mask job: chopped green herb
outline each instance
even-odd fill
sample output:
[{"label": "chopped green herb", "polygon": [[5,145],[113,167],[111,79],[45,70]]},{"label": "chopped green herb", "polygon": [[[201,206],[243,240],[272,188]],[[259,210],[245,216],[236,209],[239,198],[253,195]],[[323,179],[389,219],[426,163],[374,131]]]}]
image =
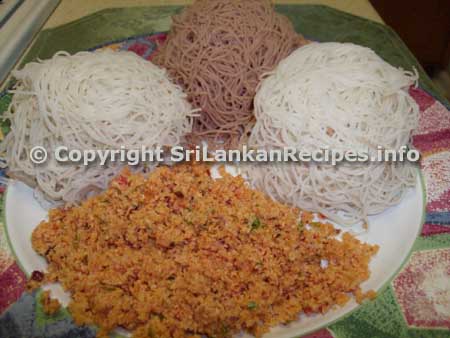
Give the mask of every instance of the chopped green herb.
[{"label": "chopped green herb", "polygon": [[76,232],[74,241],[73,246],[76,249],[78,249],[79,245],[80,237],[78,232]]},{"label": "chopped green herb", "polygon": [[106,291],[113,291],[117,289],[117,287],[113,285],[105,284],[101,284],[101,288]]},{"label": "chopped green herb", "polygon": [[297,225],[298,229],[300,232],[304,230],[304,225],[302,221],[300,221]]},{"label": "chopped green herb", "polygon": [[153,329],[150,327],[147,332],[148,337],[151,338],[156,338],[156,335]]},{"label": "chopped green herb", "polygon": [[259,218],[255,218],[252,223],[251,225],[251,229],[254,230],[259,229],[261,226],[262,225],[260,220]]},{"label": "chopped green herb", "polygon": [[323,224],[319,222],[310,222],[309,225],[313,227],[321,227]]},{"label": "chopped green herb", "polygon": [[228,336],[229,332],[229,327],[226,325],[222,325],[221,334],[221,335],[225,337]]},{"label": "chopped green herb", "polygon": [[253,301],[250,301],[247,306],[250,310],[253,310],[257,308],[257,303]]},{"label": "chopped green herb", "polygon": [[165,319],[165,316],[162,314],[157,313],[152,316],[154,316],[160,319],[161,321]]}]

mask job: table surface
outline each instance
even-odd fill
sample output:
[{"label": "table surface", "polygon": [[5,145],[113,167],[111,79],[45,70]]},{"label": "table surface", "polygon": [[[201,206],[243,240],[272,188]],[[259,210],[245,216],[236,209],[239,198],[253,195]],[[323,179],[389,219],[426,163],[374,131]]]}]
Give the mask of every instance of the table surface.
[{"label": "table surface", "polygon": [[[62,0],[61,2],[45,24],[44,28],[50,28],[70,22],[97,11],[108,8],[121,7],[147,6],[180,5],[192,3],[192,0]],[[320,4],[329,6],[348,13],[366,18],[383,24],[382,19],[370,3],[369,0],[275,0],[274,3],[279,4]]]}]

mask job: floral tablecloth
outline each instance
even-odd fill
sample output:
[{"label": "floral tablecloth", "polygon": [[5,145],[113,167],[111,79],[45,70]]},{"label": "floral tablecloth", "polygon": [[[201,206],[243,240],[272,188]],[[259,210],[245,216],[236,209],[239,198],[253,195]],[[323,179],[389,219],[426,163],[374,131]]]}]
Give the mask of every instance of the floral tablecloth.
[{"label": "floral tablecloth", "polygon": [[[435,91],[431,82],[407,48],[394,32],[388,27],[323,6],[303,5],[279,5],[276,9],[289,16],[297,30],[311,40],[353,42],[370,47],[392,64],[406,69],[417,68],[421,77],[420,88],[413,88],[410,92],[420,106],[420,126],[414,137],[414,146],[422,152],[421,166],[426,185],[426,216],[421,233],[415,242],[411,256],[395,278],[382,289],[375,301],[365,303],[355,311],[329,326],[309,335],[310,338],[317,337],[359,338],[363,337],[394,338],[412,337],[423,338],[441,338],[450,337],[450,115],[448,102]],[[61,50],[72,52],[102,48],[108,48],[132,51],[147,59],[151,58],[159,43],[163,43],[170,25],[170,16],[181,8],[172,6],[104,10],[63,26],[41,32],[35,44],[25,58],[24,63],[37,57],[46,58]],[[95,328],[75,327],[67,310],[62,310],[53,317],[46,317],[39,302],[40,292],[24,293],[26,278],[11,253],[3,224],[0,225],[0,338],[59,337],[95,337]],[[0,94],[0,112],[5,110],[12,98],[5,92]],[[6,187],[0,185],[0,199]],[[8,126],[2,125],[3,134],[7,132]]]}]

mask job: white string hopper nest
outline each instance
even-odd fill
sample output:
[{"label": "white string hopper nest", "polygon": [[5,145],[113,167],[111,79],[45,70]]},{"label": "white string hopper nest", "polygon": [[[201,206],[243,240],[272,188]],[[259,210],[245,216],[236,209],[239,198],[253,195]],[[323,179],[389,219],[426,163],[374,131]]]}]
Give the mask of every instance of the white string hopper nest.
[{"label": "white string hopper nest", "polygon": [[[164,70],[132,53],[104,50],[93,52],[81,52],[73,55],[63,52],[56,53],[51,59],[30,63],[12,74],[17,80],[11,104],[4,117],[11,121],[11,130],[0,147],[12,176],[19,177],[35,187],[38,195],[52,202],[78,202],[90,193],[105,189],[110,179],[123,169],[124,164],[111,163],[102,167],[95,165],[88,166],[59,164],[52,158],[44,165],[34,165],[28,155],[34,146],[43,146],[50,154],[59,146],[65,146],[71,149],[84,150],[109,149],[114,150],[123,147],[128,150],[139,149],[144,146],[151,150],[161,146],[173,146],[182,143],[185,135],[191,132],[193,111],[180,87],[170,82]],[[136,170],[150,170],[155,164],[140,165]]]},{"label": "white string hopper nest", "polygon": [[[414,73],[395,68],[383,60],[371,49],[348,43],[312,43],[298,49],[280,63],[261,83],[255,98],[255,114],[257,122],[252,131],[249,146],[261,149],[278,149],[287,146],[310,152],[320,149],[368,151],[372,154],[376,153],[378,146],[396,151],[410,142],[411,134],[418,124],[419,108],[408,92],[409,87],[417,83],[418,76]],[[275,199],[308,210],[321,213],[337,223],[348,225],[367,221],[368,215],[376,214],[400,202],[406,190],[416,185],[416,171],[413,165],[406,163],[371,162],[367,163],[342,163],[337,166],[322,164],[301,164],[296,163],[269,165],[253,165],[245,168],[253,186],[265,192]]]}]

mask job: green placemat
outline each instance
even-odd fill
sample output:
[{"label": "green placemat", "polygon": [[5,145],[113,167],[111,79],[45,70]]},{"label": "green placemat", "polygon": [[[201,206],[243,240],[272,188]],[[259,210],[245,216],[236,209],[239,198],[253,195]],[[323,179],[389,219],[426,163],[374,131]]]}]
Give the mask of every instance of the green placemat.
[{"label": "green placemat", "polygon": [[[414,67],[419,71],[421,87],[431,93],[441,101],[448,103],[445,98],[439,93],[414,56],[395,32],[387,26],[321,5],[277,5],[276,9],[291,19],[296,30],[312,40],[323,41],[351,42],[372,48],[390,64],[410,70]],[[169,30],[172,15],[180,11],[183,6],[166,6],[162,7],[148,7],[120,8],[103,10],[59,27],[43,31],[38,37],[29,53],[24,59],[23,64],[36,58],[50,58],[56,51],[63,50],[73,53],[78,51],[89,49],[109,41],[119,40],[138,35]]]}]

